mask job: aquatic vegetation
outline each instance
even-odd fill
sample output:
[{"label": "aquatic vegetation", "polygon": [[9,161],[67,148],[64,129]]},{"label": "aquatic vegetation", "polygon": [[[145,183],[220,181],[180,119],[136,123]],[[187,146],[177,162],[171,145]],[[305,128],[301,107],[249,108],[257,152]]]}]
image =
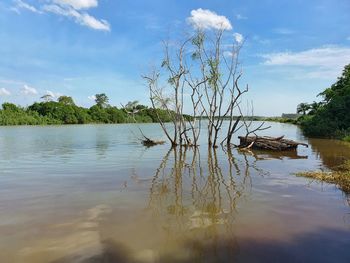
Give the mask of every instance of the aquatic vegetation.
[{"label": "aquatic vegetation", "polygon": [[335,184],[342,190],[346,193],[350,194],[350,160],[348,160],[342,165],[337,167],[336,170],[328,172],[320,171],[313,171],[297,173],[297,176],[301,176],[304,177],[318,180],[329,183]]}]

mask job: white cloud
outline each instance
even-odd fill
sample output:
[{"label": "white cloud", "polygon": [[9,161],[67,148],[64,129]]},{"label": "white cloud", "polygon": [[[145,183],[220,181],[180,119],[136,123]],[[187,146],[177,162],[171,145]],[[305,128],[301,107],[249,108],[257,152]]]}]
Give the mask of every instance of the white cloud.
[{"label": "white cloud", "polygon": [[207,10],[199,8],[199,9],[191,11],[191,15],[187,20],[194,28],[199,29],[212,29],[231,30],[232,26],[229,20],[224,16],[217,15],[216,13],[209,10]]},{"label": "white cloud", "polygon": [[14,0],[15,5],[11,9],[19,14],[19,9],[26,9],[32,11],[32,12],[41,14],[45,12],[53,13],[57,15],[68,17],[72,18],[77,23],[81,25],[89,27],[96,30],[110,31],[110,25],[107,21],[102,19],[98,19],[92,16],[85,11],[82,11],[82,9],[88,9],[93,8],[98,6],[98,0],[45,0],[46,4],[42,4],[38,7],[33,6],[28,4],[21,0]]},{"label": "white cloud", "polygon": [[94,101],[96,100],[96,96],[94,95],[90,95],[92,96],[88,96],[88,99]]},{"label": "white cloud", "polygon": [[43,8],[44,11],[53,13],[55,14],[73,18],[76,22],[82,25],[87,26],[93,29],[106,31],[110,31],[110,27],[109,23],[105,20],[99,20],[85,12],[82,13],[71,7],[67,6],[61,6],[53,4],[49,5],[44,5]]},{"label": "white cloud", "polygon": [[247,17],[240,14],[237,14],[236,17],[237,20],[242,20],[249,19]]},{"label": "white cloud", "polygon": [[343,66],[350,62],[350,48],[346,47],[329,46],[325,47],[317,48],[299,52],[289,52],[273,53],[262,55],[265,59],[265,65],[284,65],[307,66],[320,66],[324,67],[335,66]]},{"label": "white cloud", "polygon": [[316,48],[298,52],[285,52],[264,54],[261,56],[265,59],[264,64],[271,66],[293,66],[306,67],[310,70],[305,75],[306,77],[313,78],[334,78],[338,76],[341,72],[345,65],[349,64],[350,58],[350,47],[328,46]]},{"label": "white cloud", "polygon": [[97,19],[90,15],[86,13],[80,15],[82,16],[78,18],[78,22],[89,27],[97,30],[110,31],[110,25],[107,21],[102,19],[100,20]]},{"label": "white cloud", "polygon": [[238,33],[234,33],[233,35],[235,40],[238,44],[241,44],[243,42],[244,38],[242,34]]},{"label": "white cloud", "polygon": [[0,88],[0,96],[7,96],[11,95],[11,92],[4,88]]},{"label": "white cloud", "polygon": [[24,85],[22,89],[21,88],[21,93],[25,95],[37,95],[38,93],[36,89],[27,85]]},{"label": "white cloud", "polygon": [[73,7],[73,8],[78,10],[81,9],[87,9],[95,7],[99,6],[98,5],[98,0],[54,0],[53,2],[61,5],[65,5]]},{"label": "white cloud", "polygon": [[57,92],[54,92],[47,90],[45,95],[48,95],[52,97],[53,98],[60,98],[58,97],[62,96],[62,94]]},{"label": "white cloud", "polygon": [[26,3],[21,0],[14,0],[13,2],[15,3],[15,7],[12,7],[12,10],[18,13],[19,13],[19,9],[24,9],[28,10],[32,12],[41,14],[43,12],[39,10],[35,7]]}]

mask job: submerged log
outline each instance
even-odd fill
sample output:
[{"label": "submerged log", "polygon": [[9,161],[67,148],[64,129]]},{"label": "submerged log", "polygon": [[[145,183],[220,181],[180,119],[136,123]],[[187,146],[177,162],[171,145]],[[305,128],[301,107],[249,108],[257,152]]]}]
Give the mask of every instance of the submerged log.
[{"label": "submerged log", "polygon": [[308,147],[308,144],[303,143],[294,141],[292,140],[284,139],[284,136],[279,137],[275,137],[263,136],[262,137],[256,136],[239,136],[238,138],[240,139],[240,143],[239,147],[242,148],[249,149],[253,148],[254,149],[260,149],[278,151],[290,150],[294,150],[300,145],[307,147]]},{"label": "submerged log", "polygon": [[153,140],[149,138],[144,134],[140,128],[139,129],[139,130],[143,137],[143,139],[141,139],[141,142],[144,146],[149,147],[150,147],[163,144],[166,142],[164,141],[158,140],[160,141]]},{"label": "submerged log", "polygon": [[160,145],[165,143],[165,141],[158,141],[152,140],[146,137],[144,138],[146,139],[142,140],[142,144],[147,147],[151,147],[156,145]]}]

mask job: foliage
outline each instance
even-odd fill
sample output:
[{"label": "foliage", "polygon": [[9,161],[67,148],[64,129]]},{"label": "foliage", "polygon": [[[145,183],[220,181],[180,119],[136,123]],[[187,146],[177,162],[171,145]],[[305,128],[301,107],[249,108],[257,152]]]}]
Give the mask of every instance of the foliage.
[{"label": "foliage", "polygon": [[[127,104],[129,109],[124,108],[120,109],[116,107],[108,105],[108,97],[104,94],[97,94],[96,97],[97,104],[88,109],[75,105],[73,98],[68,96],[62,96],[58,98],[58,101],[46,100],[43,102],[36,102],[26,108],[21,107],[11,103],[3,103],[0,112],[0,125],[39,125],[62,124],[77,124],[100,123],[117,123],[138,122],[142,123],[157,122],[157,113],[164,122],[168,122],[170,121],[168,113],[165,110],[149,108],[143,105],[139,105],[137,101]],[[135,116],[131,117],[128,113],[131,107]]]},{"label": "foliage", "polygon": [[317,103],[315,102],[310,105],[310,110],[307,115],[300,117],[298,121],[300,124],[305,134],[309,136],[326,137],[339,137],[339,138],[350,135],[350,64],[345,67],[342,75],[332,86],[318,95],[323,97],[323,101]]},{"label": "foliage", "polygon": [[73,101],[72,97],[66,96],[61,96],[58,98],[58,102],[63,104],[66,105],[75,105],[74,101]]},{"label": "foliage", "polygon": [[43,95],[41,98],[43,101],[48,102],[53,100],[53,96],[49,94],[45,94],[47,95]]},{"label": "foliage", "polygon": [[95,95],[95,99],[96,105],[102,108],[107,107],[108,105],[109,99],[105,93],[100,93],[102,94],[97,94]]},{"label": "foliage", "polygon": [[297,109],[297,113],[300,114],[306,115],[307,111],[309,111],[310,107],[310,105],[306,103],[300,103],[299,105],[298,103]]},{"label": "foliage", "polygon": [[60,124],[61,122],[57,120],[53,119],[49,117],[40,116],[37,112],[29,110],[24,109],[20,107],[10,103],[4,103],[2,106],[3,110],[0,110],[0,125],[33,125],[56,124]]}]

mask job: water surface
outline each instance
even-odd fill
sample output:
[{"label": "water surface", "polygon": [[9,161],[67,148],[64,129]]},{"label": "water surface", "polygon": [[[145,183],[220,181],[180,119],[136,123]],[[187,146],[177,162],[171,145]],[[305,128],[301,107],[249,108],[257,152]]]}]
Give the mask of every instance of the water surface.
[{"label": "water surface", "polygon": [[[294,176],[295,172],[319,169],[327,170],[350,158],[349,147],[337,141],[304,138],[297,127],[287,124],[271,123],[273,128],[263,133],[273,136],[283,136],[310,144],[309,148],[300,147],[296,152],[277,153],[256,151],[251,152],[208,150],[203,139],[199,150],[171,149],[167,144],[151,148],[142,147],[138,139],[139,134],[137,125],[99,125],[32,127],[0,127],[0,262],[52,263],[67,262],[294,262],[350,262],[350,210],[347,198],[336,186]],[[154,124],[139,125],[147,136],[158,139],[164,138],[158,125]]]}]

